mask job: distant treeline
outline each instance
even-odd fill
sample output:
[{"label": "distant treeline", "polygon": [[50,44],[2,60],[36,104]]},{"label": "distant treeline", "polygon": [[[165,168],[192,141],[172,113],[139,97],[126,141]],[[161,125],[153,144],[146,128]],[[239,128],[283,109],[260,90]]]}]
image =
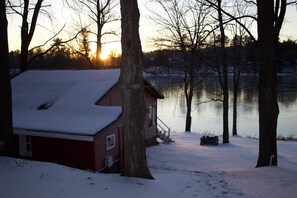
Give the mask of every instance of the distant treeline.
[{"label": "distant treeline", "polygon": [[[44,54],[42,50],[38,48],[29,53],[30,69],[93,69],[116,68],[120,68],[120,56],[112,55],[105,60],[101,60],[100,66],[96,65],[96,60],[93,58],[86,57],[81,54],[72,52],[71,49],[66,46],[59,47],[55,48]],[[144,53],[144,62],[145,68],[156,67],[156,66],[166,68],[172,70],[182,70],[183,66],[183,58],[184,54],[177,49],[162,49]],[[241,50],[240,65],[251,72],[258,72],[257,55],[257,50],[255,42],[247,42],[246,44],[238,46],[234,46],[230,43],[227,49],[229,67],[232,67],[235,63],[236,55],[235,51]],[[292,72],[296,73],[297,61],[297,41],[287,40],[280,43],[279,44],[278,72]],[[209,46],[199,50],[197,56],[198,62],[197,67],[211,67],[216,52],[216,48]],[[10,52],[10,66],[12,70],[17,70],[20,66],[20,50]]]},{"label": "distant treeline", "polygon": [[[232,68],[234,64],[238,64],[247,72],[251,72],[258,73],[257,50],[256,43],[252,42],[247,42],[246,44],[238,46],[234,46],[230,42],[227,46],[228,67]],[[169,69],[180,70],[183,64],[183,54],[178,50],[156,50],[145,54],[145,64],[146,68],[154,66],[160,67],[164,67]],[[297,73],[297,42],[290,39],[279,43],[278,56],[278,72],[290,72]],[[207,47],[199,50],[197,55],[197,59],[199,59],[199,64],[197,64],[197,67],[205,66],[211,68],[215,58],[216,49],[212,47]],[[241,49],[241,57],[237,57],[235,52]],[[241,60],[235,60],[239,58]]]}]

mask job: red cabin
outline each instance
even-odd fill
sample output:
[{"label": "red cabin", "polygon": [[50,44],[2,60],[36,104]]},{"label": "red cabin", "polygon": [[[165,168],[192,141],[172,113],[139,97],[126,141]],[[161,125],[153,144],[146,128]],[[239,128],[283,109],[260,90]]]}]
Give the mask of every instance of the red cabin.
[{"label": "red cabin", "polygon": [[[12,79],[13,113],[13,119],[14,133],[16,138],[17,148],[17,152],[20,157],[36,160],[54,162],[74,167],[96,171],[119,170],[122,165],[123,125],[121,117],[122,111],[122,98],[118,82],[120,70],[115,69],[113,70],[33,70],[25,72]],[[157,144],[157,99],[161,99],[165,97],[155,88],[148,81],[144,80],[146,86],[144,91],[145,101],[148,111],[145,122],[145,137],[147,146]]]}]

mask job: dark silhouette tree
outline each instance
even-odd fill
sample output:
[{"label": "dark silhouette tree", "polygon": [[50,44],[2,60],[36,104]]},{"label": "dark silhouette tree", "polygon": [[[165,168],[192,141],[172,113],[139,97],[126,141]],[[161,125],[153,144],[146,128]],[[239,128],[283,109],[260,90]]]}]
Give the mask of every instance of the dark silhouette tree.
[{"label": "dark silhouette tree", "polygon": [[184,66],[178,68],[183,72],[184,78],[183,83],[187,109],[185,125],[185,132],[191,132],[192,116],[191,117],[192,108],[192,103],[194,88],[201,84],[209,71],[202,67],[200,52],[201,48],[203,48],[206,40],[210,34],[208,20],[207,21],[208,13],[208,7],[198,1],[186,0],[174,0],[170,1],[154,0],[161,7],[163,12],[158,12],[152,11],[154,17],[151,18],[163,29],[163,34],[159,38],[155,39],[156,44],[165,48],[179,51],[181,55],[181,60],[179,64]]},{"label": "dark silhouette tree", "polygon": [[91,50],[90,48],[89,33],[87,29],[85,27],[81,32],[81,37],[83,37],[79,39],[80,46],[79,47],[80,51],[84,57],[88,58],[89,60],[90,56],[90,52]]},{"label": "dark silhouette tree", "polygon": [[[226,43],[227,37],[225,33],[225,26],[231,23],[235,23],[239,25],[250,37],[254,39],[254,38],[248,27],[243,23],[242,23],[241,19],[246,18],[255,19],[255,17],[251,15],[245,15],[247,14],[237,16],[227,11],[223,7],[222,0],[203,0],[211,7],[217,11],[217,17],[214,17],[218,24],[214,29],[219,29],[220,35],[219,43],[219,47],[217,51],[217,71],[220,83],[222,90],[223,100],[222,98],[223,106],[223,143],[229,143],[229,125],[228,120],[229,120],[228,116],[229,112],[229,95],[228,68],[228,61],[226,47]],[[245,3],[250,3],[250,1],[246,1]],[[200,1],[202,0],[195,0]]]},{"label": "dark silhouette tree", "polygon": [[278,70],[279,72],[283,72],[290,71],[296,74],[296,69],[297,63],[296,63],[297,45],[297,40],[294,40],[288,39],[279,44],[279,57],[281,57],[281,59],[279,61]]},{"label": "dark silhouette tree", "polygon": [[77,41],[79,48],[80,49],[76,50],[73,47],[72,49],[74,52],[80,56],[84,57],[87,62],[89,63],[89,67],[92,68],[94,68],[93,65],[91,58],[92,58],[91,53],[90,42],[89,37],[89,33],[90,33],[88,29],[84,28],[80,31],[80,36],[81,37],[77,38]]},{"label": "dark silhouette tree", "polygon": [[13,155],[13,137],[12,116],[12,107],[11,86],[10,79],[9,58],[8,45],[7,26],[6,9],[6,5],[4,0],[0,1],[0,27],[1,25],[0,34],[0,91],[0,147],[0,154],[7,155]]},{"label": "dark silhouette tree", "polygon": [[241,68],[240,70],[242,55],[243,41],[243,37],[241,34],[239,35],[236,34],[233,39],[232,43],[233,53],[233,120],[232,131],[232,135],[235,136],[237,135],[237,98],[238,94],[239,84],[241,73]]},{"label": "dark silhouette tree", "polygon": [[287,0],[274,0],[267,1],[257,0],[257,7],[258,17],[257,21],[258,27],[258,36],[259,58],[259,155],[256,167],[260,167],[264,166],[273,165],[277,166],[277,145],[276,141],[277,131],[277,124],[279,109],[277,99],[277,47],[279,39],[279,35],[286,12]]},{"label": "dark silhouette tree", "polygon": [[218,66],[217,68],[219,76],[219,81],[223,91],[223,143],[229,143],[229,117],[228,119],[229,111],[229,95],[228,90],[229,92],[228,77],[228,71],[227,56],[225,44],[226,39],[225,32],[224,23],[222,13],[222,2],[221,0],[217,0],[218,21],[219,25],[220,35],[220,50],[218,62]]},{"label": "dark silhouette tree", "polygon": [[[88,14],[88,18],[90,19],[92,23],[94,23],[96,27],[96,31],[89,31],[92,33],[96,36],[96,63],[97,67],[101,67],[101,61],[100,56],[102,52],[102,48],[103,44],[102,38],[107,35],[116,35],[116,31],[112,30],[108,31],[103,29],[107,26],[106,25],[119,20],[119,18],[116,13],[115,11],[118,4],[115,0],[74,0],[75,5],[70,5],[69,1],[67,1],[69,6],[73,8],[75,10],[81,15],[83,9],[85,9]],[[85,28],[90,28],[90,24],[85,24]]]},{"label": "dark silhouette tree", "polygon": [[[239,23],[235,23],[231,26],[232,30],[232,34],[234,35],[231,45],[232,51],[231,56],[233,60],[232,62],[233,68],[233,118],[232,131],[232,135],[235,136],[237,135],[237,99],[238,95],[239,85],[242,75],[243,72],[245,72],[243,65],[244,49],[246,43],[247,45],[248,38],[248,34],[245,30],[246,28],[250,29],[251,26],[255,20],[250,18],[238,18],[238,20],[245,28],[238,24]],[[234,3],[234,9],[233,7],[234,12],[233,16],[244,16],[249,14],[249,4],[244,4],[239,0],[235,0]]]},{"label": "dark silhouette tree", "polygon": [[[216,14],[213,15],[216,24],[213,28],[213,46],[215,54],[214,61],[215,70],[217,74],[220,86],[222,90],[222,99],[216,99],[213,101],[219,101],[223,103],[223,143],[229,143],[229,92],[228,71],[227,52],[226,47],[229,40],[225,33],[225,27],[226,23],[223,16],[222,0],[211,1],[207,0],[205,2],[211,7],[215,10]],[[219,33],[217,35],[217,28]],[[220,94],[215,94],[218,95]]]},{"label": "dark silhouette tree", "polygon": [[151,179],[153,178],[147,166],[144,130],[143,128],[146,114],[146,109],[144,101],[143,60],[143,56],[139,34],[139,21],[140,15],[138,7],[137,0],[120,0],[122,20],[121,18],[122,38],[121,37],[122,46],[122,59],[120,80],[123,92],[123,110],[124,132],[124,166],[122,174],[125,176],[146,178]]},{"label": "dark silhouette tree", "polygon": [[[20,15],[22,19],[21,32],[21,56],[20,71],[23,72],[29,69],[29,61],[28,63],[29,55],[29,47],[35,31],[38,17],[40,12],[42,8],[42,4],[44,0],[37,0],[37,1],[34,5],[30,3],[30,0],[23,0],[23,2],[20,2],[20,5],[13,5],[12,1],[7,1],[9,2],[9,6],[16,14]],[[32,16],[30,14],[33,9],[33,11]]]}]

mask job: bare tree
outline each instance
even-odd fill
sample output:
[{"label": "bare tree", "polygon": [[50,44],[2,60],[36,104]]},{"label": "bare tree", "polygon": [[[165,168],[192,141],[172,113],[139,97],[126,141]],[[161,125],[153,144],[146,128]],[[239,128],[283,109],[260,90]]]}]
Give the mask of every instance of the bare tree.
[{"label": "bare tree", "polygon": [[235,136],[237,135],[237,100],[239,85],[240,78],[241,74],[240,65],[241,65],[242,49],[243,38],[242,34],[235,34],[232,42],[233,52],[233,120],[232,131],[232,135]]},{"label": "bare tree", "polygon": [[13,138],[12,115],[12,108],[11,85],[10,81],[9,60],[8,45],[7,28],[6,5],[4,0],[0,2],[0,24],[1,28],[0,33],[0,91],[0,147],[0,154],[7,155],[13,155]]},{"label": "bare tree", "polygon": [[[223,105],[223,143],[229,143],[229,128],[228,119],[229,97],[228,93],[229,89],[228,84],[229,84],[228,79],[228,72],[227,57],[226,48],[225,44],[226,40],[225,30],[227,25],[234,22],[240,26],[254,41],[255,39],[251,32],[246,24],[242,23],[241,19],[249,18],[254,20],[256,19],[253,15],[249,14],[245,14],[237,16],[230,14],[229,10],[224,9],[222,4],[222,0],[195,0],[203,3],[205,1],[208,5],[217,11],[217,17],[213,16],[213,18],[217,21],[218,25],[212,29],[219,29],[220,35],[219,48],[217,55],[218,55],[216,63],[217,67],[217,72],[219,77],[219,81],[222,88],[223,93],[223,101],[222,99]],[[251,1],[245,1],[245,3],[254,3]],[[215,39],[216,34],[213,38]]]},{"label": "bare tree", "polygon": [[[115,9],[118,5],[118,3],[114,0],[75,0],[76,4],[77,5],[70,5],[68,0],[67,3],[74,9],[81,14],[83,9],[86,9],[88,16],[95,25],[96,27],[96,31],[90,31],[90,33],[93,33],[96,37],[96,61],[98,66],[101,66],[101,63],[100,56],[102,52],[102,47],[103,43],[102,38],[107,35],[116,35],[116,31],[114,30],[104,30],[107,24],[120,20],[116,13]],[[83,28],[87,28],[90,29],[91,24],[85,24]]]},{"label": "bare tree", "polygon": [[144,101],[143,60],[143,56],[139,34],[139,21],[140,15],[138,7],[137,0],[120,0],[122,21],[121,19],[122,34],[121,43],[122,41],[122,59],[120,81],[122,86],[123,94],[124,139],[124,162],[123,175],[126,176],[146,178],[151,179],[153,178],[147,166],[144,132],[144,124],[146,112],[146,109]]},{"label": "bare tree", "polygon": [[223,18],[222,13],[222,2],[221,0],[217,0],[217,4],[218,18],[220,34],[220,51],[218,65],[218,71],[220,84],[222,88],[223,92],[223,143],[229,143],[229,125],[228,120],[229,120],[228,116],[229,106],[229,97],[228,93],[229,89],[228,80],[228,74],[227,55],[225,45],[225,30]]},{"label": "bare tree", "polygon": [[[233,118],[232,131],[232,135],[235,136],[237,135],[237,100],[240,80],[241,78],[242,72],[244,72],[244,68],[242,67],[243,47],[248,40],[247,38],[248,38],[246,30],[240,25],[236,22],[231,26],[232,30],[232,33],[234,36],[231,44],[233,49],[232,52],[233,60],[232,65],[233,63]],[[233,16],[237,18],[240,23],[249,29],[253,23],[255,19],[249,20],[252,18],[241,18],[240,16],[248,15],[247,14],[249,11],[249,4],[245,3],[242,3],[242,1],[236,0],[234,2],[234,11]]]},{"label": "bare tree", "polygon": [[[92,68],[91,57],[89,57],[89,53],[90,49],[89,50],[88,32],[86,29],[82,29],[76,33],[73,37],[66,40],[61,39],[63,38],[56,37],[62,32],[63,28],[64,30],[65,24],[58,32],[49,39],[42,44],[34,47],[29,50],[30,52],[34,52],[35,50],[35,53],[31,54],[30,58],[28,61],[28,65],[34,61],[36,59],[49,53],[58,52],[65,49],[65,44],[66,44],[72,49],[73,53],[73,54],[77,54],[81,55],[86,58]],[[83,51],[81,52],[74,47],[70,45],[71,41],[75,40],[75,39],[79,41],[78,44],[79,46],[83,45],[82,49],[79,49]],[[48,45],[50,41],[53,41],[53,44],[50,44],[48,48],[47,46],[45,50],[44,47]],[[83,38],[81,40],[77,38],[81,35],[82,35]],[[37,54],[36,52],[37,49]]]},{"label": "bare tree", "polygon": [[92,61],[91,49],[90,46],[89,33],[90,33],[88,29],[86,28],[82,28],[80,32],[81,33],[77,35],[79,36],[76,40],[79,47],[78,51],[76,48],[68,44],[74,53],[79,55],[85,58],[89,64],[90,69],[91,68],[94,68]]},{"label": "bare tree", "polygon": [[[229,112],[229,95],[228,68],[227,58],[226,45],[227,37],[225,31],[226,22],[223,16],[222,0],[205,0],[206,4],[210,7],[214,9],[216,13],[211,16],[214,18],[216,24],[213,28],[213,45],[215,53],[215,61],[214,63],[215,69],[218,75],[218,79],[222,90],[222,99],[217,99],[214,101],[219,101],[223,103],[223,143],[229,143],[229,116],[228,118]],[[216,31],[218,29],[219,33],[218,35]]]},{"label": "bare tree", "polygon": [[185,127],[185,131],[190,132],[191,130],[192,117],[191,117],[193,93],[195,87],[202,82],[208,73],[202,66],[199,53],[210,33],[209,26],[207,18],[208,14],[208,7],[196,1],[190,0],[177,0],[167,1],[157,0],[155,1],[164,12],[151,11],[154,16],[154,20],[161,28],[163,34],[158,38],[156,40],[157,45],[170,49],[176,49],[180,51],[182,55],[183,67],[178,68],[184,73],[184,91],[187,109]]},{"label": "bare tree", "polygon": [[[38,17],[40,12],[42,8],[47,7],[50,5],[45,5],[43,6],[42,4],[44,0],[37,0],[37,1],[34,5],[30,3],[30,0],[27,0],[19,1],[19,5],[14,4],[11,0],[9,0],[9,6],[16,14],[20,15],[22,19],[21,32],[21,61],[20,68],[21,72],[23,72],[29,69],[28,59],[29,53],[29,46],[33,37],[36,27]],[[33,12],[32,16],[30,13],[33,11]]]}]

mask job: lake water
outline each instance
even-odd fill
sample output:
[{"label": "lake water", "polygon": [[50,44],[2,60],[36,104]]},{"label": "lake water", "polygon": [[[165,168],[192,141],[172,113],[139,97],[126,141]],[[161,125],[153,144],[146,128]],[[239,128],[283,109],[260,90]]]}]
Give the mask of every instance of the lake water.
[{"label": "lake water", "polygon": [[[200,133],[208,133],[218,135],[222,135],[222,102],[206,102],[219,97],[213,94],[215,92],[220,92],[220,85],[216,80],[212,79],[207,81],[196,88],[193,99],[192,114],[192,127],[190,131]],[[181,79],[181,77],[148,77],[149,81],[161,90],[166,99],[158,101],[158,117],[166,123],[171,129],[171,131],[181,132],[185,131],[185,124],[186,106]],[[258,82],[258,76],[250,75],[242,78],[238,98],[238,109],[237,133],[241,136],[258,137],[259,130],[258,113],[258,92],[257,88]],[[278,81],[279,85],[278,90],[278,100],[280,111],[278,119],[278,134],[287,137],[293,135],[296,139],[297,135],[297,76],[289,75],[284,76],[279,76]],[[229,134],[232,135],[232,119],[233,103],[232,88],[230,88],[229,99],[230,99],[229,108]],[[233,82],[230,77],[229,83]]]}]

